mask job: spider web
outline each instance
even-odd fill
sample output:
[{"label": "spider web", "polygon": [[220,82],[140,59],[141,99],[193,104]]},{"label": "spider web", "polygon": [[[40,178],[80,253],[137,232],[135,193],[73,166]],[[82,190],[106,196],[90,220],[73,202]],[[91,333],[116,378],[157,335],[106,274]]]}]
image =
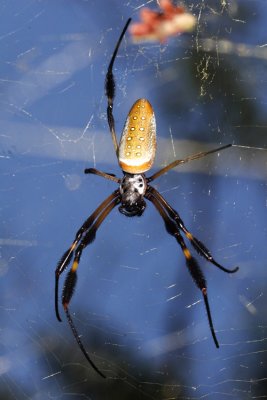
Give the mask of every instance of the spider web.
[{"label": "spider web", "polygon": [[92,176],[83,176],[83,169],[92,166],[121,176],[108,132],[103,84],[107,66],[120,31],[129,15],[137,20],[141,6],[158,7],[155,1],[84,1],[9,0],[0,2],[1,86],[1,253],[0,266],[1,288],[0,372],[1,376],[0,399],[135,399],[252,399],[267,398],[266,347],[266,241],[267,237],[266,144],[266,22],[267,6],[266,1],[243,1],[207,0],[185,2],[197,18],[197,29],[193,34],[177,37],[164,44],[132,44],[128,35],[121,46],[115,65],[117,92],[114,110],[118,136],[133,101],[141,97],[149,98],[154,107],[157,121],[158,147],[154,170],[178,158],[227,143],[235,143],[236,147],[181,167],[160,178],[154,185],[179,212],[186,225],[211,251],[217,261],[229,268],[239,265],[240,269],[233,277],[223,273],[201,258],[199,262],[207,279],[211,311],[221,349],[216,349],[212,340],[201,295],[189,276],[181,250],[166,232],[160,217],[150,203],[143,218],[128,219],[114,210],[97,233],[96,241],[84,251],[78,273],[78,283],[70,308],[79,332],[95,363],[109,378],[102,381],[86,362],[76,344],[65,319],[59,324],[54,316],[54,267],[71,242],[78,227],[114,189],[114,183]]}]

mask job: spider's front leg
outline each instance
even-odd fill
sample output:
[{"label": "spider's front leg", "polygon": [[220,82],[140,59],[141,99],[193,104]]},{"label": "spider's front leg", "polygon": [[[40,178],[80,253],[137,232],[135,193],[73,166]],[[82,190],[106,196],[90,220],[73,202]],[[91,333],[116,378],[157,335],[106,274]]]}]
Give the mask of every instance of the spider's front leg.
[{"label": "spider's front leg", "polygon": [[193,236],[191,232],[188,231],[181,218],[177,211],[170,206],[170,205],[158,191],[154,187],[149,186],[149,190],[152,194],[167,212],[170,218],[176,222],[177,226],[185,235],[192,245],[195,250],[208,261],[223,271],[227,273],[234,273],[238,271],[239,267],[236,267],[232,269],[225,268],[216,261],[209,250],[207,248],[200,240]]},{"label": "spider's front leg", "polygon": [[[91,226],[99,215],[108,205],[113,199],[119,195],[119,191],[117,189],[101,203],[99,207],[95,210],[83,224],[77,232],[74,240],[69,248],[63,255],[59,261],[57,267],[55,271],[55,310],[58,321],[62,321],[59,313],[58,304],[58,298],[59,280],[60,276],[68,266],[70,263],[76,248],[84,234]],[[75,285],[75,281],[72,285],[73,286]]]},{"label": "spider's front leg", "polygon": [[[65,280],[62,296],[62,304],[68,321],[74,336],[82,352],[89,363],[92,367],[101,377],[105,378],[105,376],[96,366],[91,359],[82,342],[69,311],[69,304],[73,295],[77,280],[77,271],[82,253],[85,248],[94,241],[98,228],[112,210],[120,201],[120,194],[118,189],[107,198],[88,219],[77,233],[79,233],[83,227],[79,245],[72,244],[71,248],[65,253],[67,260],[64,264],[64,256],[62,259],[62,264],[59,265],[56,271],[61,274],[69,263],[72,256],[69,255],[70,251],[73,253],[75,249],[74,259],[70,271],[69,271]],[[56,280],[56,291],[58,288],[58,280]],[[56,292],[56,301],[58,296]],[[56,305],[56,313],[57,311],[57,303]],[[83,228],[85,225],[87,229]]]},{"label": "spider's front leg", "polygon": [[207,286],[206,281],[204,275],[199,266],[195,258],[191,254],[185,243],[177,225],[176,226],[176,222],[171,219],[157,198],[157,197],[152,194],[155,189],[151,190],[151,187],[149,186],[145,197],[152,202],[164,221],[167,232],[174,237],[181,248],[185,257],[187,267],[197,287],[201,290],[203,297],[208,318],[209,325],[212,336],[216,347],[219,348],[219,344],[215,332],[211,315],[207,292]]},{"label": "spider's front leg", "polygon": [[73,295],[77,280],[77,271],[82,253],[85,248],[94,241],[98,228],[112,210],[120,201],[119,191],[117,189],[113,194],[113,200],[105,208],[100,211],[102,211],[95,221],[89,228],[82,238],[80,242],[75,251],[75,254],[72,266],[66,277],[62,295],[62,304],[65,311],[66,311]]}]

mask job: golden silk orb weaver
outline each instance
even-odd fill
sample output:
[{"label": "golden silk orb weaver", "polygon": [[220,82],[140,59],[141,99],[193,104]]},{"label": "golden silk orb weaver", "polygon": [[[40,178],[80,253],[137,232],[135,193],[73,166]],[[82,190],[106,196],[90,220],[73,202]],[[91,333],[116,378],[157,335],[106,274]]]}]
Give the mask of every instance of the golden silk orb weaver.
[{"label": "golden silk orb weaver", "polygon": [[82,342],[69,311],[69,304],[73,295],[77,280],[77,271],[83,250],[94,241],[98,229],[102,223],[113,209],[118,206],[121,213],[128,217],[141,216],[145,210],[146,204],[145,199],[151,202],[159,213],[163,220],[168,233],[173,236],[181,248],[185,258],[186,265],[197,287],[201,290],[203,297],[211,333],[216,347],[219,347],[213,324],[208,300],[206,280],[197,261],[191,254],[182,236],[183,233],[196,251],[208,261],[223,271],[229,273],[235,273],[239,268],[228,269],[217,263],[206,246],[189,232],[178,213],[150,183],[160,176],[179,165],[195,160],[231,147],[231,143],[206,152],[200,152],[185,158],[174,161],[149,177],[144,174],[152,167],[156,151],[156,126],[153,108],[147,99],[140,99],[135,102],[128,114],[119,144],[118,145],[113,114],[113,106],[115,94],[115,82],[113,74],[113,65],[122,40],[131,21],[129,18],[119,38],[109,64],[105,82],[105,92],[108,100],[107,115],[109,127],[118,161],[123,173],[123,177],[119,178],[112,174],[106,173],[93,168],[85,169],[85,174],[95,174],[117,183],[119,187],[101,203],[77,231],[75,238],[68,250],[64,253],[57,266],[55,273],[55,310],[57,318],[61,322],[58,304],[59,279],[74,257],[71,267],[66,277],[62,294],[62,305],[74,336],[83,354],[92,367],[101,377],[105,378],[105,376],[94,363],[91,359]]}]

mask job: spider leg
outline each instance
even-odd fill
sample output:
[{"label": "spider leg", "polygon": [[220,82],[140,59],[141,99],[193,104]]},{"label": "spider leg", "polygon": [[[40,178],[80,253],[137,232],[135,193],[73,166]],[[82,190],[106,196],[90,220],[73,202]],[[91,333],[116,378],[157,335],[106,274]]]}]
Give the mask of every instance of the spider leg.
[{"label": "spider leg", "polygon": [[78,344],[78,345],[86,358],[86,359],[92,367],[101,377],[106,378],[106,377],[97,367],[91,359],[88,354],[85,348],[84,347],[82,342],[77,331],[70,314],[68,308],[66,308],[65,312],[70,326],[72,330],[74,336]]},{"label": "spider leg", "polygon": [[83,224],[77,232],[74,240],[69,248],[63,255],[59,261],[57,267],[55,271],[55,310],[58,321],[62,321],[59,313],[58,304],[58,294],[59,278],[60,276],[70,263],[74,252],[77,246],[85,232],[89,229],[95,220],[99,215],[108,205],[114,198],[117,198],[119,194],[119,190],[116,190],[102,202]]},{"label": "spider leg", "polygon": [[150,190],[152,194],[164,208],[167,212],[170,218],[174,220],[179,228],[183,231],[186,236],[190,241],[195,250],[208,261],[223,271],[227,273],[234,273],[238,271],[239,267],[236,267],[232,269],[228,269],[219,264],[213,257],[210,252],[202,242],[196,238],[188,231],[183,222],[177,211],[171,207],[161,194],[153,187],[149,186],[149,190]]},{"label": "spider leg", "polygon": [[105,378],[105,376],[96,366],[91,359],[82,342],[79,335],[71,316],[69,310],[69,304],[73,295],[76,283],[77,283],[77,271],[79,264],[80,258],[84,249],[90,244],[94,241],[97,231],[102,222],[103,222],[112,210],[120,201],[119,194],[117,190],[117,195],[102,211],[98,217],[95,221],[89,228],[85,235],[81,240],[75,252],[75,256],[73,261],[72,266],[66,277],[62,295],[62,302],[65,313],[70,326],[74,336],[82,352],[87,360],[93,368],[101,377]]},{"label": "spider leg", "polygon": [[131,18],[129,18],[126,23],[116,45],[110,62],[108,68],[105,81],[105,92],[108,100],[107,113],[108,122],[116,154],[118,156],[118,143],[115,130],[115,123],[113,115],[113,104],[115,96],[115,81],[113,73],[113,67],[120,45],[129,25],[131,21]]},{"label": "spider leg", "polygon": [[155,207],[161,216],[165,224],[166,229],[169,234],[175,238],[177,242],[180,246],[182,250],[186,260],[186,264],[191,276],[195,283],[197,287],[201,290],[203,297],[208,319],[210,330],[216,347],[219,348],[219,344],[215,332],[211,315],[207,292],[207,286],[205,278],[203,273],[195,258],[191,254],[184,241],[180,233],[179,228],[175,222],[171,219],[158,199],[154,196],[150,190],[150,186],[145,196]]},{"label": "spider leg", "polygon": [[79,244],[76,249],[74,259],[70,270],[69,271],[65,280],[64,289],[63,287],[62,303],[65,310],[68,306],[73,294],[77,279],[77,271],[82,253],[85,248],[94,241],[98,228],[112,210],[120,201],[120,195],[117,189],[113,198],[111,202],[109,202],[103,210],[103,208],[95,220],[88,228],[84,235],[81,239]]},{"label": "spider leg", "polygon": [[94,168],[88,168],[84,170],[85,175],[86,174],[94,174],[100,176],[104,178],[115,182],[119,184],[120,183],[120,179],[115,176],[115,175],[110,173],[106,173],[102,171],[100,171]]},{"label": "spider leg", "polygon": [[228,144],[215,149],[203,152],[200,152],[192,155],[184,159],[179,159],[174,161],[151,176],[147,178],[148,182],[150,182],[156,179],[160,176],[166,173],[170,170],[181,164],[184,164],[191,161],[202,158],[210,154],[221,151],[228,148],[232,146],[232,144]]}]

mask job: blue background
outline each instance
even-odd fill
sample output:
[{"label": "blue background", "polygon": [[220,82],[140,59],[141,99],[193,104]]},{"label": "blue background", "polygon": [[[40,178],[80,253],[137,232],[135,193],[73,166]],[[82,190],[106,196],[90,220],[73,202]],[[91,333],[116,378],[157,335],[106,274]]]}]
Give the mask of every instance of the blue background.
[{"label": "blue background", "polygon": [[109,378],[103,382],[87,364],[75,342],[66,320],[59,324],[54,315],[54,270],[59,259],[70,244],[79,226],[116,187],[114,183],[95,176],[83,175],[84,168],[93,167],[121,175],[115,155],[106,120],[106,100],[103,89],[106,69],[119,34],[129,15],[137,21],[142,1],[62,1],[0,1],[0,111],[1,125],[0,160],[1,164],[0,357],[0,397],[6,399],[109,399],[113,398],[156,399],[250,399],[266,396],[266,335],[267,199],[266,183],[267,151],[258,149],[266,147],[266,57],[266,3],[261,1],[237,1],[224,5],[217,1],[189,2],[199,20],[194,34],[178,36],[163,44],[133,44],[127,33],[115,64],[117,91],[114,113],[119,136],[129,110],[136,98],[147,97],[154,106],[157,123],[158,149],[153,172],[176,158],[229,143],[247,147],[235,147],[171,171],[153,184],[179,212],[187,227],[210,249],[216,260],[228,268],[239,265],[239,272],[230,276],[218,270],[203,259],[198,259],[208,281],[208,291],[213,320],[221,348],[216,349],[212,340],[201,295],[187,272],[182,252],[175,241],[166,232],[161,219],[150,203],[143,217],[129,219],[114,210],[100,228],[95,242],[84,251],[78,271],[78,283],[70,308],[80,334],[94,361]]}]

